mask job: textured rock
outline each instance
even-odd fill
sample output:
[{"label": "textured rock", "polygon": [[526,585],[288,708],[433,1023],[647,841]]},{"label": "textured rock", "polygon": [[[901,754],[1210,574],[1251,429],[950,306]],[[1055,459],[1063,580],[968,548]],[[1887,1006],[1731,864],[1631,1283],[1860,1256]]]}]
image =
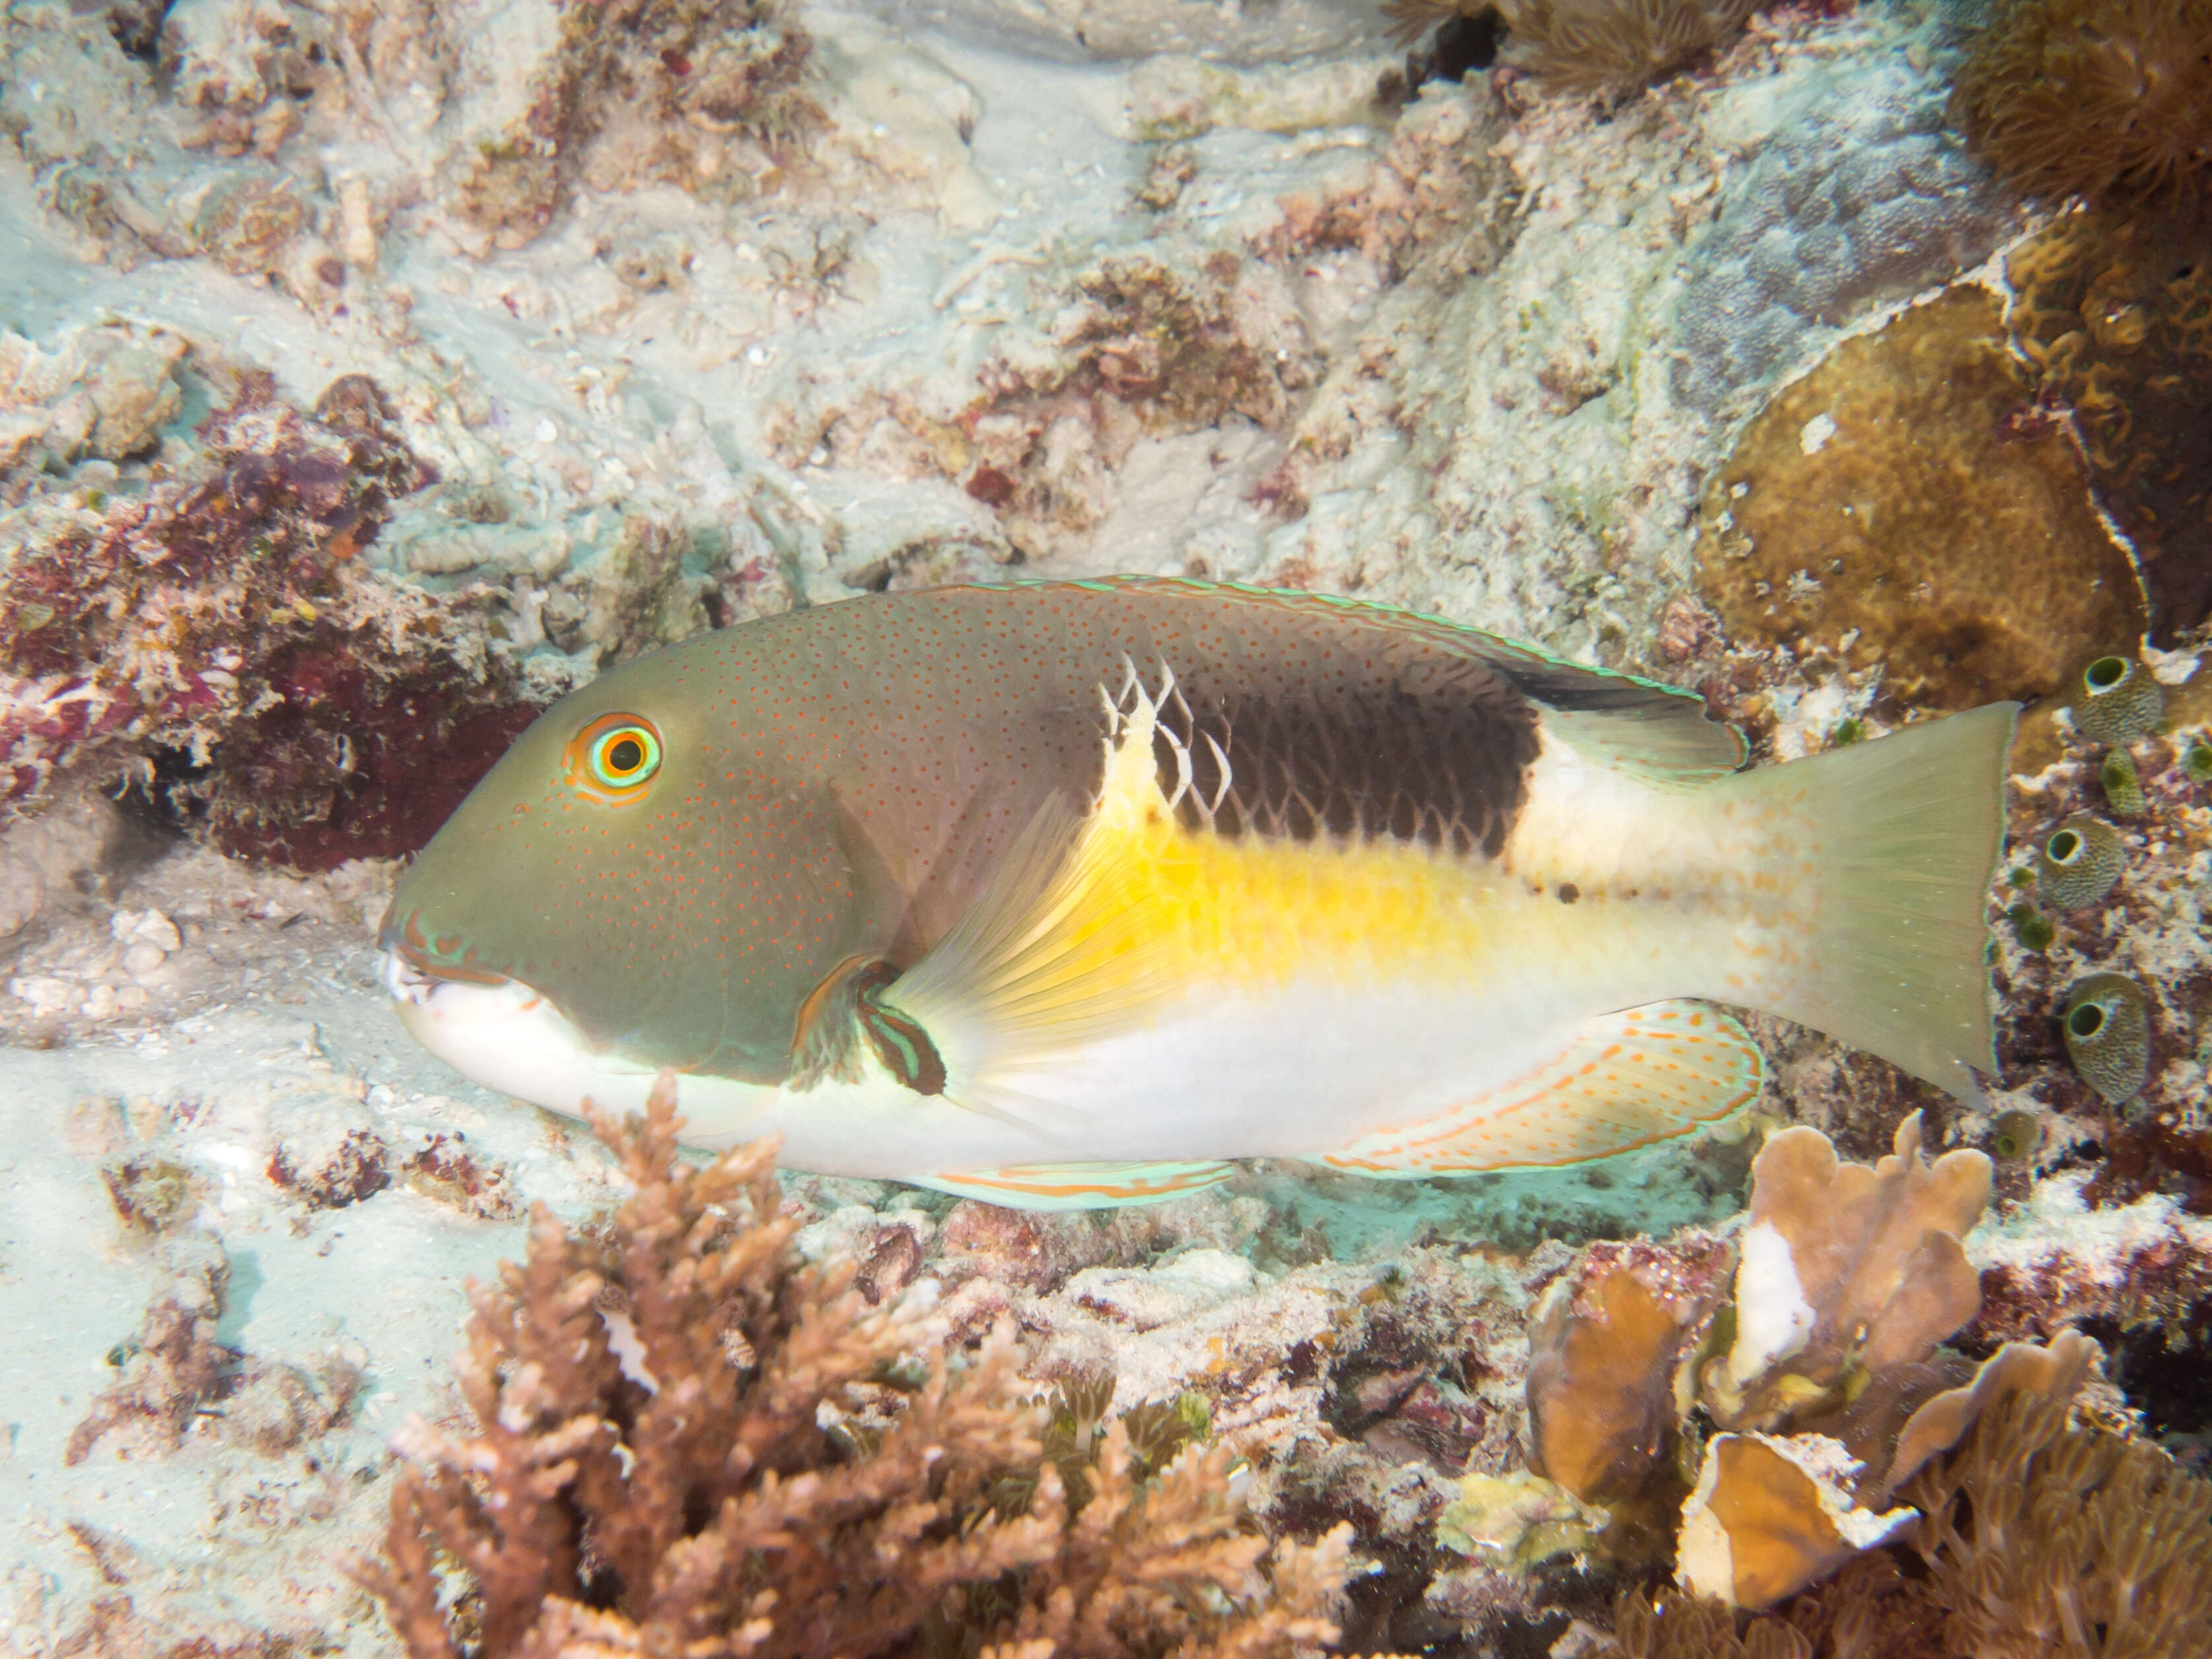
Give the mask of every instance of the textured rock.
[{"label": "textured rock", "polygon": [[1673,384],[1683,403],[1709,410],[1789,368],[1814,325],[1837,326],[1885,301],[1905,297],[1977,264],[1996,247],[2014,217],[1984,170],[1944,126],[1945,80],[1902,51],[1843,62],[1815,77],[1796,119],[1773,133],[1737,183],[1711,227],[1694,247],[1679,313]]}]

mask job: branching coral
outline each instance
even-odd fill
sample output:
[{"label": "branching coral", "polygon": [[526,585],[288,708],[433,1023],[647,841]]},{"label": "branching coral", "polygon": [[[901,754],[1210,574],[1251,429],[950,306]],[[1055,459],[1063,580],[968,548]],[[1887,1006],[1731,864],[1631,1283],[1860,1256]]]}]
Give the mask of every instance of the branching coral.
[{"label": "branching coral", "polygon": [[[363,1570],[414,1659],[586,1659],[630,1654],[830,1655],[996,1653],[1004,1656],[1274,1655],[1334,1637],[1328,1607],[1346,1575],[1346,1528],[1309,1546],[1267,1543],[1231,1493],[1226,1449],[1187,1446],[1147,1477],[1126,1419],[1099,1425],[1064,1395],[1060,1413],[1093,1427],[1080,1502],[1046,1452],[1047,1412],[1020,1381],[1012,1336],[1000,1331],[964,1364],[945,1359],[927,1280],[872,1307],[854,1283],[854,1264],[800,1267],[773,1171],[774,1143],[756,1142],[696,1169],[678,1159],[673,1088],[665,1078],[641,1121],[592,1121],[635,1186],[603,1230],[572,1231],[538,1211],[526,1261],[478,1288],[459,1376],[473,1428],[411,1431],[384,1560]],[[459,1606],[440,1596],[440,1563],[458,1566],[471,1589]],[[1177,1437],[1149,1424],[1155,1455]]]},{"label": "branching coral", "polygon": [[2212,175],[2212,0],[1996,0],[1958,76],[1953,114],[1981,155],[2032,197],[2200,198]]}]

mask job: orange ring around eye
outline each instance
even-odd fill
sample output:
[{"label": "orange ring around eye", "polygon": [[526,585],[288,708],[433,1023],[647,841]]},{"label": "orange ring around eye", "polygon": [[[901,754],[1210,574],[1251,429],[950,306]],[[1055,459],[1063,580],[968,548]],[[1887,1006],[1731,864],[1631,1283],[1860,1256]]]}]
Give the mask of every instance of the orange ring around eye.
[{"label": "orange ring around eye", "polygon": [[651,721],[634,714],[615,713],[597,716],[571,738],[564,753],[564,769],[568,783],[584,799],[605,805],[625,805],[641,799],[659,769],[663,753],[660,734]]}]

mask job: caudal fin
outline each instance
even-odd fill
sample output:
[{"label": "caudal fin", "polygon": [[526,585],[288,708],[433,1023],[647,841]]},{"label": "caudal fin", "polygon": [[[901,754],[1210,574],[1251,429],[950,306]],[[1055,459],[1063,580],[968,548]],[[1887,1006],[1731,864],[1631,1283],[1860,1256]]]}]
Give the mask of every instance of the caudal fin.
[{"label": "caudal fin", "polygon": [[1786,993],[1764,1003],[1771,1011],[1869,1050],[1969,1103],[1980,1097],[1971,1068],[1995,1070],[1987,948],[1989,890],[2003,841],[2005,764],[2019,705],[1999,702],[1796,762],[1740,775],[1722,785],[1787,802],[1817,828],[1813,936],[1802,953],[1805,970]]}]

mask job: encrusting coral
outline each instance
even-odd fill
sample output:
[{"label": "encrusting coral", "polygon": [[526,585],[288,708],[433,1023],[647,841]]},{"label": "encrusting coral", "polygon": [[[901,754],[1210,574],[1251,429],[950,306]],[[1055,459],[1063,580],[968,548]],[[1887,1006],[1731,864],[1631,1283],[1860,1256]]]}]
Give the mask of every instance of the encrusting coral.
[{"label": "encrusting coral", "polygon": [[2202,194],[2212,163],[2212,0],[1996,0],[1957,77],[1954,115],[1980,155],[2029,194],[2055,199],[2073,196],[2182,198]]},{"label": "encrusting coral", "polygon": [[2058,422],[2021,419],[2030,394],[2008,351],[1996,301],[1978,289],[1961,288],[1902,313],[1878,332],[1849,340],[1773,398],[1745,430],[1707,490],[1698,554],[1700,589],[1738,641],[1831,655],[1854,671],[1881,670],[1884,696],[1925,710],[1948,710],[2058,691],[2079,664],[2081,641],[2132,639],[2145,627],[2137,573],[2099,515],[2081,454]]},{"label": "encrusting coral", "polygon": [[[1146,1474],[1128,1416],[1100,1424],[1064,1390],[1052,1408],[1022,1381],[1012,1334],[1001,1328],[963,1361],[945,1358],[929,1279],[872,1306],[854,1283],[854,1263],[801,1267],[773,1169],[774,1142],[753,1142],[696,1169],[678,1158],[673,1087],[665,1077],[641,1121],[592,1120],[635,1186],[604,1226],[573,1231],[537,1211],[526,1264],[504,1266],[498,1286],[478,1286],[459,1376],[474,1426],[410,1429],[384,1559],[362,1569],[413,1659],[659,1655],[994,1655],[1002,1659],[1286,1654],[1334,1638],[1328,1607],[1347,1573],[1348,1527],[1307,1546],[1262,1537],[1232,1490],[1226,1449],[1188,1444]],[[1182,1431],[1137,1424],[1157,1456],[1196,1426],[1184,1413]],[[1090,1431],[1048,1446],[1050,1418]],[[459,1601],[440,1590],[448,1566],[465,1581]],[[1061,1474],[1079,1457],[1087,1497]]]}]

